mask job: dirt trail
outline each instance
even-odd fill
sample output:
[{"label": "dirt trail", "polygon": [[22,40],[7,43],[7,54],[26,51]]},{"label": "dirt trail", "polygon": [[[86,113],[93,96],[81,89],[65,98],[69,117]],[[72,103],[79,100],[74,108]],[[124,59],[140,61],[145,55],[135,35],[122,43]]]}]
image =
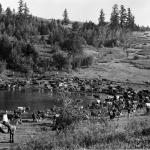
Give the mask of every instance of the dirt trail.
[{"label": "dirt trail", "polygon": [[[33,122],[32,121],[31,119],[24,119],[22,123],[23,124],[18,124],[17,127],[16,133],[14,137],[15,143],[9,143],[9,134],[6,134],[0,133],[0,150],[3,149],[9,149],[11,147],[15,146],[16,144],[22,142],[20,141],[24,141],[24,142],[28,140],[31,136],[35,135],[42,125],[42,123]],[[47,120],[43,122],[43,124],[49,123],[49,121]]]}]

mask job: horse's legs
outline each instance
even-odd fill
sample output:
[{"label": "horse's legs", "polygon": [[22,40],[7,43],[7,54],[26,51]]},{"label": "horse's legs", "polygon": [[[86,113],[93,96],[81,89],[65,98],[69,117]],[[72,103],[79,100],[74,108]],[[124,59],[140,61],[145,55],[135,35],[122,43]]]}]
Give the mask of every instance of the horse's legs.
[{"label": "horse's legs", "polygon": [[12,134],[12,143],[14,143],[14,134]]},{"label": "horse's legs", "polygon": [[10,138],[9,142],[11,143],[11,132],[10,134]]},{"label": "horse's legs", "polygon": [[12,133],[10,131],[10,144],[12,141]]}]

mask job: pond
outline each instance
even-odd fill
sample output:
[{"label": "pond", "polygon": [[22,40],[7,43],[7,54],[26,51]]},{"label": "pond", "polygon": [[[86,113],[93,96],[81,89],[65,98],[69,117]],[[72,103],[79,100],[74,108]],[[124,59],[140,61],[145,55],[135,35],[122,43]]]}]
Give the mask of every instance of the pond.
[{"label": "pond", "polygon": [[[49,91],[42,91],[41,89],[27,88],[29,89],[14,90],[10,89],[10,90],[3,91],[2,89],[0,92],[0,110],[14,110],[17,106],[29,107],[31,108],[30,112],[33,113],[37,113],[38,110],[43,110],[51,108],[53,105],[60,106],[62,105],[62,101],[58,102],[57,103],[56,99],[62,99],[64,96],[70,98],[74,100],[77,99],[83,99],[83,104],[81,105],[86,105],[90,103],[94,98],[92,93],[69,93],[71,94],[60,93],[56,92],[52,93]],[[103,100],[104,98],[105,100],[106,96],[105,94],[100,94]]]}]

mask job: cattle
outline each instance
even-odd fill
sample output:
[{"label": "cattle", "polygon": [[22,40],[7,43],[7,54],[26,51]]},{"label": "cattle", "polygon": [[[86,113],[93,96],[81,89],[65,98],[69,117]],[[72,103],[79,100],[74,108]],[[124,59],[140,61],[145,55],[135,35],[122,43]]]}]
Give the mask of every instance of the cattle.
[{"label": "cattle", "polygon": [[107,99],[114,99],[114,96],[109,95],[108,94]]},{"label": "cattle", "polygon": [[149,113],[150,107],[150,103],[145,103],[146,111],[147,116]]},{"label": "cattle", "polygon": [[96,110],[92,110],[91,113],[91,117],[93,117],[98,118],[101,113],[101,111]]},{"label": "cattle", "polygon": [[75,102],[78,106],[79,103],[81,103],[84,101],[82,99],[76,99]]},{"label": "cattle", "polygon": [[39,119],[37,115],[38,114],[33,113],[32,116],[33,122],[36,121],[38,122],[38,118]]},{"label": "cattle", "polygon": [[38,111],[38,113],[37,114],[33,113],[32,116],[33,122],[35,121],[38,122],[42,120],[40,119],[44,120],[45,119],[45,115],[43,111]]},{"label": "cattle", "polygon": [[17,113],[17,111],[18,111],[22,113],[24,113],[29,110],[31,109],[28,107],[18,107],[15,109]]},{"label": "cattle", "polygon": [[100,99],[100,95],[93,95],[94,98],[99,99]]},{"label": "cattle", "polygon": [[113,106],[109,111],[108,114],[110,118],[110,120],[113,120],[115,118],[116,114],[116,110]]}]

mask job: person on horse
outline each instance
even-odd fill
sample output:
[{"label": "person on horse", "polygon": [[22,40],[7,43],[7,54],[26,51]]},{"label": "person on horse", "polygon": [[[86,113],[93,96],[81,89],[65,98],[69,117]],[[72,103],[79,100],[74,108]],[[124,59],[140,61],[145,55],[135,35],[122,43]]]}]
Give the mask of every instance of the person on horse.
[{"label": "person on horse", "polygon": [[8,133],[10,131],[10,127],[9,123],[8,114],[7,110],[6,110],[3,116],[3,120],[2,124],[6,126],[7,128],[8,126]]}]

